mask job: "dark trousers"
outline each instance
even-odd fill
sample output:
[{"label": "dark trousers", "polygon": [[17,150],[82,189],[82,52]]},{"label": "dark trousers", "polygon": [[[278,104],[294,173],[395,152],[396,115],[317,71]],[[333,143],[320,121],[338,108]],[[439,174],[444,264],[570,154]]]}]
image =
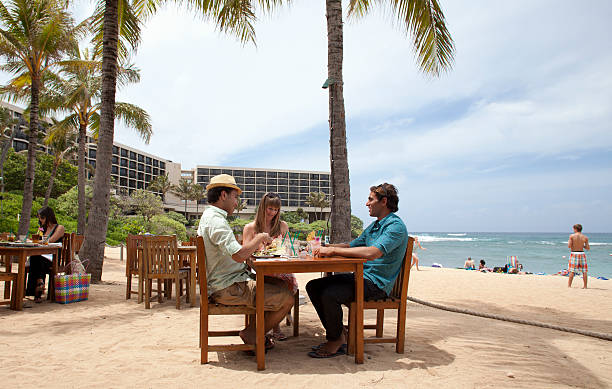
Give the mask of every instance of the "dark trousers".
[{"label": "dark trousers", "polygon": [[[343,327],[343,316],[342,305],[348,306],[350,303],[355,301],[355,277],[353,273],[341,273],[318,279],[312,280],[305,286],[310,299],[326,331],[326,339],[332,341],[339,339],[342,333]],[[377,299],[381,299],[387,297],[386,293],[369,280],[364,278],[364,300]]]},{"label": "dark trousers", "polygon": [[42,256],[38,255],[33,255],[35,256],[30,256],[30,263],[27,283],[26,292],[26,296],[35,296],[35,291],[38,279],[42,279],[45,283],[46,274],[50,273],[51,267],[51,261]]}]

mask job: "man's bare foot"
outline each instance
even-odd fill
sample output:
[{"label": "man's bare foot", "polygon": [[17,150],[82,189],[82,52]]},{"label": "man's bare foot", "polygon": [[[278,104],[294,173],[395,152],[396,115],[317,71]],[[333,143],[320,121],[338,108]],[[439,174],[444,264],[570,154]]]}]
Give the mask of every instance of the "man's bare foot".
[{"label": "man's bare foot", "polygon": [[240,330],[239,335],[240,337],[245,344],[249,344],[251,345],[256,343],[256,339],[255,334],[247,329],[245,329],[241,331]]}]

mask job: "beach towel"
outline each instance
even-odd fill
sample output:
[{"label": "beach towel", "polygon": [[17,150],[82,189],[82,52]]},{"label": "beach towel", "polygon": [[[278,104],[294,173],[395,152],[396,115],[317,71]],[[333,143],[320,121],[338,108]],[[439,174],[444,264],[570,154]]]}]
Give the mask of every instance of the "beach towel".
[{"label": "beach towel", "polygon": [[588,268],[586,256],[585,252],[571,252],[568,264],[568,268],[569,272],[574,272],[572,273],[578,274],[582,272],[588,272]]},{"label": "beach towel", "polygon": [[431,267],[442,268],[443,266],[441,264],[437,263],[433,263],[431,266]]},{"label": "beach towel", "polygon": [[518,269],[519,265],[518,258],[517,256],[510,256],[509,255],[507,265],[508,263],[508,268],[514,268]]},{"label": "beach towel", "polygon": [[604,280],[610,280],[608,278],[601,276],[599,277],[597,277],[597,279]]}]

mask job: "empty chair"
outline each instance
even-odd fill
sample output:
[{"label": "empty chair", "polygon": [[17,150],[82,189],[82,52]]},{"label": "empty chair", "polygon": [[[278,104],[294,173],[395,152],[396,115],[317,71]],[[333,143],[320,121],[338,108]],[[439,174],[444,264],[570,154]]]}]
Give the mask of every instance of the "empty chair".
[{"label": "empty chair", "polygon": [[[126,239],[126,246],[127,250],[126,259],[126,275],[127,279],[126,292],[126,299],[130,299],[132,294],[138,294],[138,303],[143,302],[144,288],[142,269],[139,259],[139,255],[143,253],[138,253],[138,247],[141,247],[145,236],[139,235],[133,235],[129,234]],[[132,276],[138,276],[138,287],[137,291],[132,291],[131,284],[132,286]]]},{"label": "empty chair", "polygon": [[[364,310],[369,309],[377,309],[377,315],[376,324],[364,325],[364,329],[376,329],[376,334],[374,338],[364,338],[364,343],[396,343],[396,353],[404,353],[405,329],[407,294],[409,281],[414,238],[410,237],[408,242],[404,259],[399,273],[397,277],[393,288],[389,296],[382,300],[368,301],[364,301]],[[383,337],[384,313],[384,309],[393,309],[397,310],[397,325],[395,337]],[[356,307],[356,303],[352,302],[349,308],[349,353],[353,354],[355,349],[354,341],[356,332],[355,323]]]},{"label": "empty chair", "polygon": [[[144,276],[145,292],[145,308],[150,310],[150,305],[152,282],[154,279],[158,279],[158,301],[162,303],[161,285],[163,281],[175,281],[178,287],[180,280],[184,279],[187,284],[187,299],[189,302],[190,296],[189,288],[190,282],[190,273],[188,269],[181,269],[180,263],[178,255],[177,241],[175,236],[145,236],[143,243],[143,260],[144,268],[142,272]],[[176,301],[176,308],[180,310],[180,301],[181,297],[177,292]]]}]

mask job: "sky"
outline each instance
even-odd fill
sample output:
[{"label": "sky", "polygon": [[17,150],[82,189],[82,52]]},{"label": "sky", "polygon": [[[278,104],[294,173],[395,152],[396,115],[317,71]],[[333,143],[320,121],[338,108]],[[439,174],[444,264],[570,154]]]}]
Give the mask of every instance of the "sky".
[{"label": "sky", "polygon": [[[365,203],[370,186],[389,181],[399,188],[399,213],[410,231],[485,232],[570,232],[572,224],[583,223],[584,232],[612,232],[612,49],[611,2],[606,0],[574,1],[540,1],[440,0],[456,49],[454,68],[436,79],[419,71],[411,41],[387,9],[375,5],[367,17],[347,20],[345,4],[344,47],[344,85],[352,212],[367,223],[371,222]],[[147,110],[152,117],[154,136],[146,146],[132,130],[117,125],[114,140],[182,164],[183,170],[202,165],[238,166],[329,171],[328,94],[321,86],[327,77],[327,42],[324,0],[295,0],[292,5],[261,16],[256,24],[257,45],[243,45],[234,38],[217,32],[214,26],[184,9],[168,6],[147,22],[140,47],[132,60],[141,71],[141,82],[119,90],[116,100],[134,103]],[[76,9],[77,18],[85,16],[92,6],[84,1]]]}]

